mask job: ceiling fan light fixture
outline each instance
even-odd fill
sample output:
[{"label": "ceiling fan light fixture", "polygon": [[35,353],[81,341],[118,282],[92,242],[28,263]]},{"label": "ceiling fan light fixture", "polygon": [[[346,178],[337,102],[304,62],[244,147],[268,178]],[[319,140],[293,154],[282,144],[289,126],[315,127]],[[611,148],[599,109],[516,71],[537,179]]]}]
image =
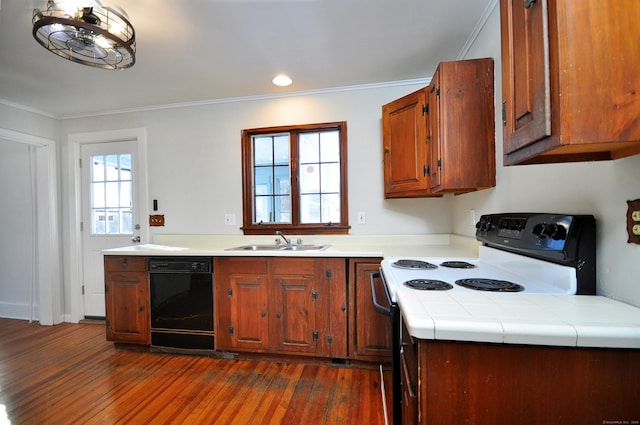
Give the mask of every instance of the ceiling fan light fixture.
[{"label": "ceiling fan light fixture", "polygon": [[[98,2],[94,0],[84,0],[84,6],[79,6],[76,2],[47,0],[47,10],[33,9],[33,36],[39,44],[56,55],[75,62],[94,67],[108,69],[125,69],[135,65],[135,32],[133,26],[123,15],[108,7],[104,7]],[[92,6],[85,6],[88,2]]]}]

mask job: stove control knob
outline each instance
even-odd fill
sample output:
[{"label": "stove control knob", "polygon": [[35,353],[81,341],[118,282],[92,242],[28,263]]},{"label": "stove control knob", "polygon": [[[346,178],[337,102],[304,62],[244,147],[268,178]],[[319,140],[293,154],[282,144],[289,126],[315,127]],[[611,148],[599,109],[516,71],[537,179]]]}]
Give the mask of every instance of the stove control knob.
[{"label": "stove control knob", "polygon": [[551,223],[552,224],[539,224],[533,227],[533,233],[540,238],[547,238],[555,240],[560,240],[565,239],[567,234],[566,229],[563,225]]},{"label": "stove control knob", "polygon": [[480,231],[487,231],[491,230],[491,224],[489,220],[484,220],[482,219],[476,223],[476,229]]}]

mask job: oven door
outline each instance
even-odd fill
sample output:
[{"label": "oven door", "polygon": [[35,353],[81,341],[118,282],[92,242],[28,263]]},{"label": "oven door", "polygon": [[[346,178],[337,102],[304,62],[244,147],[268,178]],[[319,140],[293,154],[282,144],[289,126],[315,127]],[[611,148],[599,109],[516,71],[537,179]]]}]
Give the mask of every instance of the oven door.
[{"label": "oven door", "polygon": [[[393,417],[391,423],[395,425],[402,425],[402,383],[401,360],[400,356],[401,350],[400,319],[400,310],[398,305],[392,301],[390,293],[382,271],[376,273],[372,273],[370,281],[371,285],[372,301],[375,309],[381,314],[388,316],[391,322],[392,332],[392,381],[390,386],[385,386],[385,390],[391,387],[392,395],[392,407]],[[377,296],[379,285],[382,285],[383,292],[385,295],[386,306],[380,303]],[[386,396],[384,396],[383,403],[386,399]]]}]

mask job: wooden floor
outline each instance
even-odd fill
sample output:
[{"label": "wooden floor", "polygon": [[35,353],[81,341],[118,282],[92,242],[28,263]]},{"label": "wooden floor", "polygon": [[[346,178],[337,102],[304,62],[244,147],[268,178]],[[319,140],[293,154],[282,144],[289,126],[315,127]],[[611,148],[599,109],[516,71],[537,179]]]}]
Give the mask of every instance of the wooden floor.
[{"label": "wooden floor", "polygon": [[228,359],[118,350],[105,339],[104,326],[99,324],[65,324],[49,327],[17,320],[0,319],[0,424],[44,424],[304,424],[384,424],[379,371],[328,365],[324,366]]}]

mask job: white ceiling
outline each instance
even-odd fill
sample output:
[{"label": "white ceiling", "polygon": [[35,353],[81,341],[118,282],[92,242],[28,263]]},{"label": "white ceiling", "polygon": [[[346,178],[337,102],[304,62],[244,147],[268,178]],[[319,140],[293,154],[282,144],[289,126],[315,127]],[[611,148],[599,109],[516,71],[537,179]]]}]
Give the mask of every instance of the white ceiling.
[{"label": "white ceiling", "polygon": [[[135,0],[102,0],[103,5],[125,10],[136,31],[136,64],[131,68],[121,71],[97,69],[71,62],[46,51],[31,37],[33,6],[45,7],[45,0],[0,0],[0,102],[40,111],[60,118],[173,104],[214,101],[221,99],[264,96],[429,78],[440,61],[455,60],[461,56],[498,0]],[[294,81],[287,89],[272,85],[271,80],[277,73],[288,73]]]}]

